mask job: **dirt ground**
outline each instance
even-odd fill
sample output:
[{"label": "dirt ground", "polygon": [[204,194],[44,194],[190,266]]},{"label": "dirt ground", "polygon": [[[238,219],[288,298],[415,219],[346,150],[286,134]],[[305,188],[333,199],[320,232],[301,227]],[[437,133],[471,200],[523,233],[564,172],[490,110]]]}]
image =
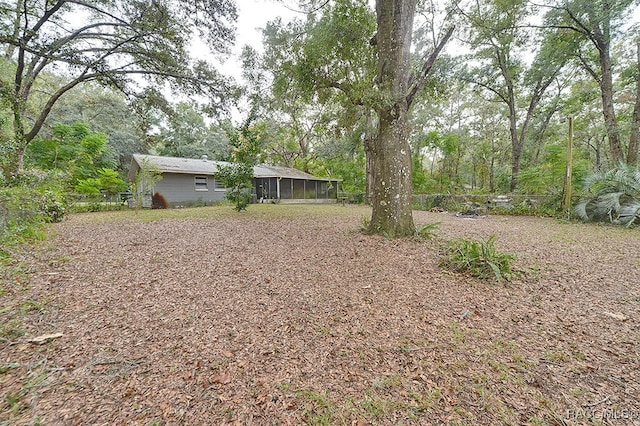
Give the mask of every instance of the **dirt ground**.
[{"label": "dirt ground", "polygon": [[[238,215],[227,207],[140,213],[127,212],[75,215],[54,227],[51,239],[18,255],[21,262],[4,271],[0,301],[1,338],[0,343],[0,424],[84,425],[103,424],[171,425],[184,424],[297,425],[301,424],[372,425],[525,425],[640,424],[640,231],[562,222],[544,218],[493,216],[467,220],[443,213],[415,212],[416,224],[439,222],[437,241],[391,240],[358,232],[370,211],[364,207],[260,206]],[[484,282],[440,268],[438,243],[453,238],[485,239],[495,234],[498,248],[517,256],[516,266],[523,274],[509,283]],[[27,342],[33,337],[55,333],[63,334],[40,345]]]}]

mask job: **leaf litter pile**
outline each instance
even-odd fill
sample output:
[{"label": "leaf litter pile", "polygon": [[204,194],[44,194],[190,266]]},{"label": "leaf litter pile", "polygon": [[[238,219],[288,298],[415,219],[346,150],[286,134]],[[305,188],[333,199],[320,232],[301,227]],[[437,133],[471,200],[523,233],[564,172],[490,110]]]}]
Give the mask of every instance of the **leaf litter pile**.
[{"label": "leaf litter pile", "polygon": [[[137,424],[142,425],[197,424],[296,425],[300,424],[389,425],[402,424],[517,425],[640,424],[640,236],[637,230],[560,222],[541,218],[492,216],[468,220],[445,214],[414,212],[416,224],[439,222],[435,241],[394,240],[364,235],[358,230],[370,210],[358,207],[258,206],[241,214],[226,213],[228,207],[201,208],[195,215],[153,211],[154,221],[129,212],[75,216],[53,227],[51,239],[16,255],[21,260],[2,276],[0,354],[1,421],[10,424]],[[516,256],[515,268],[520,271],[511,282],[496,283],[449,271],[440,267],[441,243],[455,238],[486,239],[494,235],[498,248]]]}]

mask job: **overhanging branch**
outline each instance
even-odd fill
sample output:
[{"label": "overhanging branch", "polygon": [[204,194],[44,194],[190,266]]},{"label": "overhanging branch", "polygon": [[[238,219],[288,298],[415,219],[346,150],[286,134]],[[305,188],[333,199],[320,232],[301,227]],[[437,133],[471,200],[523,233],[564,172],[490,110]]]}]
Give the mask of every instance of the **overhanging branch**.
[{"label": "overhanging branch", "polygon": [[439,55],[453,34],[455,28],[452,25],[437,45],[433,51],[424,62],[419,74],[412,83],[406,98],[408,106],[411,106],[415,98],[416,94],[420,92],[424,86],[429,75]]},{"label": "overhanging branch", "polygon": [[150,75],[177,80],[185,80],[200,86],[211,86],[211,81],[198,78],[193,76],[169,72],[144,70],[140,69],[131,70],[124,69],[112,70],[108,72],[100,73],[99,72],[89,73],[89,69],[86,69],[81,75],[59,89],[50,97],[35,122],[32,128],[24,137],[25,141],[28,143],[38,134],[55,103],[59,100],[60,97],[70,90],[82,83],[98,80],[103,78],[114,82],[114,78],[118,76],[133,75]]}]

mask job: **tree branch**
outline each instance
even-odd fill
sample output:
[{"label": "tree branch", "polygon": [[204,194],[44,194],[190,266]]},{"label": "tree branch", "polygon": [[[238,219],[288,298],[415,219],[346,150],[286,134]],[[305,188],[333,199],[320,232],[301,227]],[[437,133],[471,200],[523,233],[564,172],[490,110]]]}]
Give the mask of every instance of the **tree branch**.
[{"label": "tree branch", "polygon": [[83,1],[71,0],[66,0],[70,3],[76,4],[84,7],[90,10],[92,10],[100,14],[110,18],[117,22],[119,22],[126,26],[131,25],[122,19],[122,18],[115,15],[97,7],[96,5],[87,3]]},{"label": "tree branch", "polygon": [[89,75],[85,73],[59,89],[50,97],[35,121],[30,131],[24,137],[25,142],[28,143],[35,138],[41,129],[45,121],[54,105],[62,95],[81,83],[95,78],[98,74]]},{"label": "tree branch", "polygon": [[591,75],[598,84],[601,84],[602,79],[601,78],[598,74],[591,66],[580,52],[578,52],[580,51],[576,52],[576,56],[578,59],[581,65],[587,72],[587,73]]},{"label": "tree branch", "polygon": [[419,74],[415,80],[411,84],[406,98],[408,106],[411,106],[415,98],[416,94],[420,92],[424,86],[427,78],[431,71],[439,55],[454,32],[455,27],[451,26],[449,29],[437,45],[433,51],[424,62]]},{"label": "tree branch", "polygon": [[[29,42],[34,36],[38,34],[43,25],[48,22],[51,17],[65,4],[67,0],[58,0],[51,8],[45,11],[34,27],[27,30],[26,25],[25,26],[25,35],[23,36],[21,41],[25,44]],[[27,11],[26,2],[25,0],[24,10],[26,15]]]},{"label": "tree branch", "polygon": [[[21,77],[22,83],[22,88],[17,95],[25,100],[28,96],[32,86],[39,75],[49,64],[56,61],[60,61],[70,65],[80,65],[87,68],[83,73],[92,68],[95,68],[99,63],[103,63],[107,58],[115,54],[122,53],[132,53],[119,49],[148,35],[143,33],[134,35],[128,38],[121,40],[109,49],[100,48],[80,49],[73,51],[74,55],[89,52],[100,52],[101,56],[88,62],[81,59],[74,59],[68,56],[57,56],[52,54],[59,50],[66,43],[61,43],[55,48],[47,49],[47,52],[43,53],[29,50],[29,53],[33,54],[34,58],[27,72]],[[25,48],[21,48],[21,52],[28,50]]]},{"label": "tree branch", "polygon": [[461,80],[466,82],[475,84],[483,88],[484,88],[493,93],[500,98],[500,100],[506,104],[508,103],[508,98],[503,94],[499,92],[496,88],[492,87],[487,83],[482,82],[478,80],[476,80],[469,78],[460,78]]}]

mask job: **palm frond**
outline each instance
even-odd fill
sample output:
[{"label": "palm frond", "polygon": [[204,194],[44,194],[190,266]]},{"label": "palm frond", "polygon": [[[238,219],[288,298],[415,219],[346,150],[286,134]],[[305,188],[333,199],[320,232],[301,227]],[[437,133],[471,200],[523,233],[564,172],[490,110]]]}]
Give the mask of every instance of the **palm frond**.
[{"label": "palm frond", "polygon": [[626,227],[630,227],[639,222],[640,222],[640,202],[634,202],[622,206],[618,212],[619,219],[620,223],[626,226]]},{"label": "palm frond", "polygon": [[582,219],[588,221],[606,221],[613,223],[622,224],[629,227],[640,222],[640,169],[621,164],[619,167],[611,170],[593,173],[584,179],[584,191],[592,196],[581,201],[575,207],[576,214]]},{"label": "palm frond", "polygon": [[623,192],[640,196],[640,170],[626,165],[620,165],[619,167],[611,170],[600,172],[595,172],[585,178],[584,183],[584,190],[597,196],[605,193],[614,192]]},{"label": "palm frond", "polygon": [[587,221],[591,220],[588,215],[586,211],[586,206],[589,201],[590,200],[581,200],[574,208],[575,213],[577,214],[579,218],[585,221]]}]

